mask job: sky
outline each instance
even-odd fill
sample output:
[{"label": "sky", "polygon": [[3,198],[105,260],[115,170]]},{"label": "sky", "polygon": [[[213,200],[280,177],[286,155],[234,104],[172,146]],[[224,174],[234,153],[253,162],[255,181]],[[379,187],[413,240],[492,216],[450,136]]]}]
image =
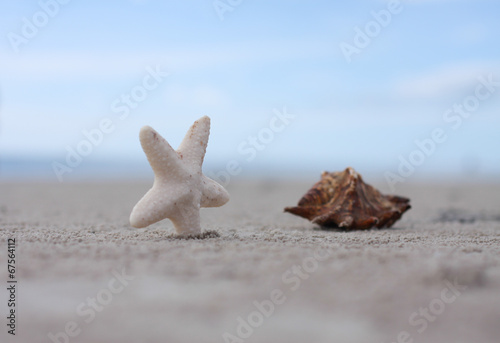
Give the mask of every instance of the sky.
[{"label": "sky", "polygon": [[500,2],[493,0],[334,1],[264,0],[108,0],[68,0],[14,1],[0,0],[0,180],[16,177],[39,178],[64,182],[94,176],[151,175],[137,136],[143,125],[151,125],[176,148],[193,121],[207,114],[213,121],[204,170],[219,182],[236,176],[318,177],[322,170],[337,171],[350,166],[371,178],[385,180],[392,188],[405,182],[431,178],[469,180],[500,179],[500,45],[498,41]]}]

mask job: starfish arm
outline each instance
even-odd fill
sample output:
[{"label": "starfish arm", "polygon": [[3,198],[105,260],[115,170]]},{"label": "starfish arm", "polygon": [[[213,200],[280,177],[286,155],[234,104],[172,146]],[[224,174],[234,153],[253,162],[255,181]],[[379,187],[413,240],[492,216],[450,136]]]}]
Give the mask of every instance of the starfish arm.
[{"label": "starfish arm", "polygon": [[208,142],[210,131],[210,119],[208,116],[204,116],[195,122],[191,127],[187,133],[178,149],[178,153],[186,164],[190,167],[196,169],[200,169],[204,159]]},{"label": "starfish arm", "polygon": [[199,211],[199,207],[195,206],[191,206],[189,207],[183,207],[181,208],[169,217],[173,223],[175,228],[178,235],[197,235],[201,233],[200,215]]},{"label": "starfish arm", "polygon": [[167,197],[168,192],[155,184],[134,207],[130,216],[130,224],[134,227],[139,228],[143,228],[166,218],[170,216],[173,211],[175,204],[173,199]]},{"label": "starfish arm", "polygon": [[227,191],[219,184],[213,180],[205,176],[202,176],[202,186],[201,207],[218,207],[222,206],[228,202],[230,197]]},{"label": "starfish arm", "polygon": [[167,141],[152,128],[148,126],[141,127],[140,136],[140,141],[143,149],[154,172],[155,176],[177,175],[182,172],[183,168],[178,154],[170,145]]}]

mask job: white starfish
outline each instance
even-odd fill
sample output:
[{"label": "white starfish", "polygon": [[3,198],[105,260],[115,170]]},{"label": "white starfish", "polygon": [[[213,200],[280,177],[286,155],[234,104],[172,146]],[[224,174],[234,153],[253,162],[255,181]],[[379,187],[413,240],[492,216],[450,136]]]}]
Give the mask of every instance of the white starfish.
[{"label": "white starfish", "polygon": [[140,141],[143,149],[154,172],[155,177],[153,186],[135,206],[130,216],[130,222],[133,227],[142,228],[169,217],[173,223],[179,235],[196,235],[201,233],[199,207],[220,207],[229,201],[229,194],[222,186],[202,174],[202,165],[206,151],[210,130],[210,117],[204,116],[193,124],[176,152],[164,138],[159,135],[152,127],[144,126],[140,132]]}]

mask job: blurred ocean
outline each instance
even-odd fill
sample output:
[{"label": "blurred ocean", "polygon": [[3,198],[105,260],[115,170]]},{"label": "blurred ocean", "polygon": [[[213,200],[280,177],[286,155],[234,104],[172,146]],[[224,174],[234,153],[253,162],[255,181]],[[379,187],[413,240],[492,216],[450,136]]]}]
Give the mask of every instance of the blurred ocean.
[{"label": "blurred ocean", "polygon": [[[239,162],[237,170],[229,168],[224,162],[206,161],[203,169],[205,174],[223,184],[229,183],[235,180],[255,179],[268,180],[277,180],[281,179],[313,182],[320,178],[321,171],[340,171],[349,166],[353,167],[369,182],[386,183],[385,172],[398,172],[382,165],[375,165],[371,163],[351,163],[347,160],[321,163],[312,160],[301,163],[287,162],[277,162],[264,165],[260,163],[249,163]],[[127,159],[107,160],[88,160],[84,161],[70,172],[63,173],[61,182],[102,181],[152,180],[154,175],[146,159],[147,158],[134,160]],[[462,161],[458,168],[453,163],[449,163],[447,168],[417,170],[410,176],[405,178],[405,182],[442,182],[446,183],[451,182],[500,182],[500,173],[487,173],[477,160],[471,157]],[[0,182],[36,181],[49,182],[60,182],[53,168],[53,161],[63,162],[62,159],[39,158],[27,159],[11,157],[0,159]]]}]

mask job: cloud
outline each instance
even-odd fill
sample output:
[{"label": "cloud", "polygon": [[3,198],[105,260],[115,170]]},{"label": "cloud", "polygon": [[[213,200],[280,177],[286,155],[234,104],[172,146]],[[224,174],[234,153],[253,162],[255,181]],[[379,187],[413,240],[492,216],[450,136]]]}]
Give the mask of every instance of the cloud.
[{"label": "cloud", "polygon": [[408,77],[398,80],[394,87],[395,93],[399,96],[412,99],[424,99],[440,98],[450,96],[467,91],[478,83],[478,77],[492,73],[496,75],[500,75],[500,63],[476,63],[447,65],[437,69],[427,71],[421,74]]},{"label": "cloud", "polygon": [[198,107],[203,108],[219,108],[217,109],[225,108],[230,104],[230,100],[227,94],[221,90],[212,86],[202,85],[194,87],[190,87],[179,84],[172,84],[167,86],[166,93],[166,101],[170,104],[176,106],[186,106],[186,104],[193,104]]},{"label": "cloud", "polygon": [[0,77],[19,78],[40,79],[69,78],[99,78],[119,77],[136,74],[147,66],[159,64],[165,68],[176,72],[183,71],[193,71],[224,66],[254,63],[264,63],[302,59],[310,59],[319,57],[332,56],[335,50],[327,43],[320,43],[310,40],[303,41],[257,42],[238,43],[234,45],[218,46],[207,46],[195,48],[182,48],[141,53],[101,52],[66,52],[38,53],[19,55],[0,53]]},{"label": "cloud", "polygon": [[453,39],[460,45],[473,45],[484,42],[488,39],[489,32],[487,28],[484,24],[478,23],[473,23],[460,27],[455,30]]}]

